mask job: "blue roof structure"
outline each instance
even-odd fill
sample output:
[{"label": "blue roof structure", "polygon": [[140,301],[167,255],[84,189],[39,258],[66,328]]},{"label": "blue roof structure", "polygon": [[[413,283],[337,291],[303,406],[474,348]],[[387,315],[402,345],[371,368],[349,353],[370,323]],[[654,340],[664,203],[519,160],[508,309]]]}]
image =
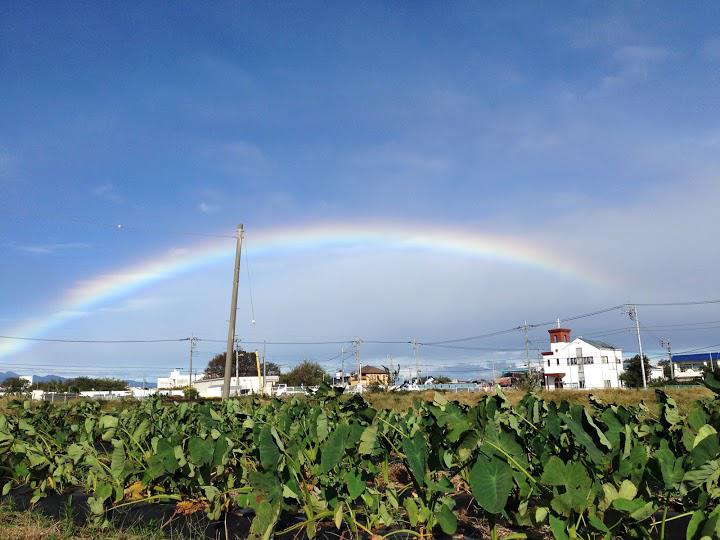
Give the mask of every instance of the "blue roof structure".
[{"label": "blue roof structure", "polygon": [[720,352],[714,352],[694,353],[686,354],[682,354],[672,355],[672,361],[676,363],[691,362],[706,362],[711,360],[717,362],[720,358]]}]

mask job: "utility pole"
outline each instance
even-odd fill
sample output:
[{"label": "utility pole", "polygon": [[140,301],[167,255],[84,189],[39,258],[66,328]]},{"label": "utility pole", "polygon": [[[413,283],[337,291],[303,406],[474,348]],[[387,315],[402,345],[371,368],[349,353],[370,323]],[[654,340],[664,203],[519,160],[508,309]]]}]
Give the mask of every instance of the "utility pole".
[{"label": "utility pole", "polygon": [[358,380],[359,390],[361,394],[363,392],[362,379],[362,368],[360,356],[360,346],[361,340],[357,337],[353,342],[354,354],[356,363],[358,370]]},{"label": "utility pole", "polygon": [[674,368],[672,359],[671,344],[670,340],[662,338],[660,341],[661,346],[667,350],[670,370],[670,378],[674,381],[675,378],[674,373]]},{"label": "utility pole", "polygon": [[527,368],[528,376],[529,377],[531,373],[531,369],[529,357],[529,349],[528,328],[528,324],[526,320],[522,326],[524,333],[524,337],[525,351]]},{"label": "utility pole", "polygon": [[259,351],[257,349],[255,352],[256,366],[258,378],[259,388],[259,393],[261,397],[264,395],[263,386],[264,382],[261,371]]},{"label": "utility pole", "polygon": [[190,339],[189,365],[189,386],[192,387],[193,385],[193,360],[194,352],[197,346],[198,339],[196,337],[192,336]]},{"label": "utility pole", "polygon": [[641,337],[639,319],[636,305],[627,306],[628,311],[628,315],[630,319],[635,321],[636,327],[636,331],[638,342],[639,349],[641,370],[643,383],[643,388],[646,389],[647,387],[646,372],[645,374],[644,360]]},{"label": "utility pole", "polygon": [[344,388],[345,385],[345,375],[344,371],[345,363],[345,351],[344,344],[341,348],[341,356],[340,354],[341,360],[341,383]]},{"label": "utility pole", "polygon": [[263,376],[263,383],[264,385],[267,374],[266,376],[266,340],[263,340],[263,351],[262,356]]},{"label": "utility pole", "polygon": [[225,368],[222,395],[223,400],[228,399],[230,395],[230,383],[232,368],[232,357],[235,334],[235,327],[237,311],[237,303],[241,253],[244,231],[243,224],[237,226],[236,235],[236,248],[233,283],[231,300],[230,315],[227,344]]},{"label": "utility pole", "polygon": [[412,342],[413,353],[416,369],[416,384],[420,385],[420,371],[421,373],[420,364],[420,356],[419,352],[420,346],[415,338]]}]

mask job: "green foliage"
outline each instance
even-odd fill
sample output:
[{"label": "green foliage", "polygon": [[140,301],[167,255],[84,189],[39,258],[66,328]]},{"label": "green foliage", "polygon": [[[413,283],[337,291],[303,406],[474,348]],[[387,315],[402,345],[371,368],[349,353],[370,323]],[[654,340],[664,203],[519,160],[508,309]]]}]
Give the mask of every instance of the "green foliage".
[{"label": "green foliage", "polygon": [[102,378],[78,377],[76,378],[53,381],[41,382],[34,385],[35,388],[51,392],[66,392],[77,393],[85,391],[118,391],[127,390],[128,386],[126,382],[115,378]]},{"label": "green foliage", "polygon": [[199,397],[199,393],[197,389],[193,387],[187,386],[182,388],[183,394],[184,397],[188,399],[196,399]]},{"label": "green foliage", "polygon": [[13,394],[21,394],[25,392],[29,389],[29,383],[27,380],[16,377],[9,377],[0,383],[0,389],[6,393]]},{"label": "green foliage", "polygon": [[317,386],[321,384],[327,375],[323,368],[317,362],[307,361],[303,361],[302,363],[293,368],[289,373],[280,375],[279,382],[291,386]]},{"label": "green foliage", "polygon": [[[643,388],[642,367],[639,355],[634,355],[627,363],[624,368],[624,372],[620,376],[620,380],[629,388]],[[651,366],[647,357],[648,356],[643,355],[645,373],[648,384],[650,383]]]},{"label": "green foliage", "polygon": [[[0,484],[5,495],[15,486],[30,489],[33,504],[50,493],[64,493],[80,488],[88,494],[88,507],[97,525],[106,525],[108,510],[141,502],[174,502],[205,511],[212,521],[239,507],[254,510],[251,538],[269,538],[280,533],[278,523],[290,523],[288,533],[302,532],[312,539],[321,526],[350,530],[354,535],[393,529],[452,535],[457,533],[459,511],[469,509],[490,521],[495,537],[497,521],[517,531],[549,530],[556,539],[659,538],[666,525],[662,517],[670,513],[690,519],[687,538],[716,537],[720,534],[720,398],[700,400],[684,415],[669,396],[657,391],[658,409],[605,404],[593,398],[587,408],[563,402],[556,404],[529,393],[513,408],[502,393],[486,396],[473,406],[448,401],[441,393],[404,411],[375,410],[357,394],[349,398],[323,385],[314,397],[282,401],[168,402],[155,398],[111,414],[103,413],[98,403],[81,402],[60,406],[14,402],[0,418]],[[709,374],[705,385],[720,393],[720,380]],[[404,467],[405,475],[390,477],[391,467]]]},{"label": "green foliage", "polygon": [[[257,376],[257,364],[255,356],[255,352],[245,351],[241,349],[237,349],[234,353],[232,364],[231,376]],[[224,377],[225,364],[226,360],[226,352],[216,354],[211,358],[204,372],[206,377],[213,378]],[[265,362],[266,375],[280,375],[280,367],[276,364],[272,362]],[[236,356],[237,358],[237,371],[236,368]]]}]

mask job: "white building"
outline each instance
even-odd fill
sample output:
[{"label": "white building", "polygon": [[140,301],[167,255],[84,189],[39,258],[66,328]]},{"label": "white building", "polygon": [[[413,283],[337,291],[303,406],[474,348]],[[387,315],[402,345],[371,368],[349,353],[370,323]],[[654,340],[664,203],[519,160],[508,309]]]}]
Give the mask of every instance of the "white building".
[{"label": "white building", "polygon": [[[198,391],[200,397],[222,397],[223,378],[207,378],[201,377],[197,378],[193,377],[192,387]],[[168,377],[159,377],[157,380],[157,390],[159,394],[166,395],[169,389],[178,388],[182,388],[190,386],[190,382],[189,375],[181,373],[178,369],[173,369]],[[257,375],[242,377],[232,377],[230,395],[239,395],[253,393],[259,393],[261,382]],[[265,394],[270,395],[273,390],[273,386],[277,384],[279,380],[279,376],[265,376],[263,384],[263,390]]]},{"label": "white building", "polygon": [[[169,377],[158,377],[157,382],[157,388],[160,389],[182,388],[190,385],[190,375],[182,373],[179,369],[175,368],[170,373]],[[193,387],[196,382],[202,380],[203,375],[193,374]]]},{"label": "white building", "polygon": [[550,340],[550,351],[543,352],[543,372],[546,389],[582,389],[605,388],[618,388],[622,386],[619,376],[623,373],[623,364],[622,351],[607,343],[596,340],[586,339],[581,337],[571,340],[571,330],[566,328],[556,328],[549,330]]},{"label": "white building", "polygon": [[[258,394],[261,384],[261,378],[254,376],[250,376],[232,377],[230,383],[230,395]],[[205,398],[218,397],[222,397],[223,378],[213,378],[194,381],[192,386],[197,390],[200,396]],[[265,376],[263,382],[263,393],[266,395],[272,395],[274,385],[279,382],[279,376]]]},{"label": "white building", "polygon": [[664,369],[663,366],[655,365],[650,365],[649,381],[660,381],[665,379]]},{"label": "white building", "polygon": [[705,369],[713,370],[717,368],[720,360],[720,352],[704,352],[700,353],[680,354],[672,355],[673,372],[676,380],[681,381],[687,381],[704,378],[705,373]]}]

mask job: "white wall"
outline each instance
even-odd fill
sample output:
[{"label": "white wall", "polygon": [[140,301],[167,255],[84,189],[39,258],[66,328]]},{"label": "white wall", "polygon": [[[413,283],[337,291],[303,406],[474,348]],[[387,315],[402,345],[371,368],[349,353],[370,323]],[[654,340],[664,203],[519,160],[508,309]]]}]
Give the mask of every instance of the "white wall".
[{"label": "white wall", "polygon": [[[157,388],[159,389],[180,388],[185,387],[190,385],[190,378],[189,374],[186,374],[177,369],[173,369],[168,377],[159,377],[157,380]],[[193,386],[197,380],[198,381],[202,380],[203,375],[193,375]]]},{"label": "white wall", "polygon": [[[560,379],[563,389],[584,388],[588,389],[601,388],[620,388],[621,384],[619,377],[623,372],[622,351],[618,349],[601,349],[586,342],[581,338],[576,338],[569,342],[550,343],[552,355],[543,356],[543,367],[544,373],[549,374],[557,373],[563,375]],[[551,390],[554,386],[554,377],[548,377],[548,385]],[[577,349],[581,349],[582,361],[578,356]]]},{"label": "white wall", "polygon": [[[231,377],[230,395],[252,393],[259,393],[260,383],[258,376],[252,376],[248,377]],[[204,379],[193,382],[193,386],[199,393],[201,397],[222,397],[223,380],[220,378],[215,379]],[[278,384],[279,376],[266,376],[263,387],[264,393],[270,395],[274,384]]]}]

